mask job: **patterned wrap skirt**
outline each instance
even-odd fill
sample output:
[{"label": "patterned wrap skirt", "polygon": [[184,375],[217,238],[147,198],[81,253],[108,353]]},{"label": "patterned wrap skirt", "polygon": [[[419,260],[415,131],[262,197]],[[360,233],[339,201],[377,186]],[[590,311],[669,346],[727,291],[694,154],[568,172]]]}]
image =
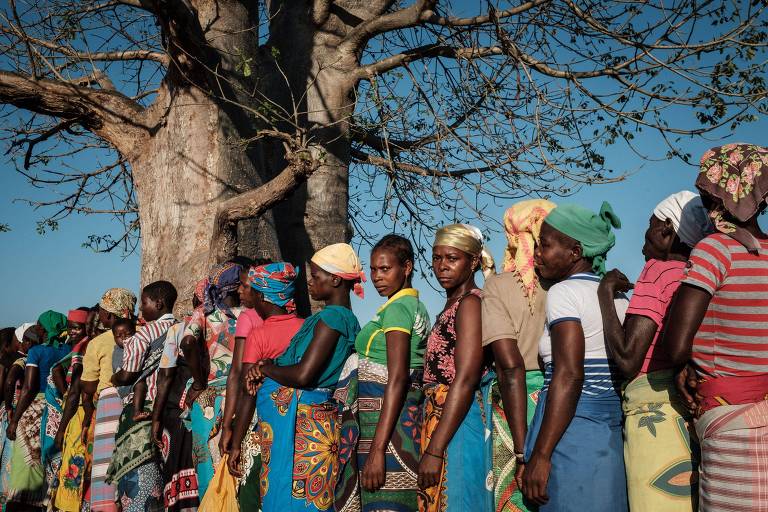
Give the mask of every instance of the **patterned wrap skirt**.
[{"label": "patterned wrap skirt", "polygon": [[87,446],[82,443],[82,423],[85,416],[84,410],[81,405],[67,426],[62,453],[62,462],[58,477],[58,483],[54,501],[55,507],[64,512],[79,512],[86,503],[86,511],[90,505],[90,482],[93,446],[92,442],[93,438],[94,422],[91,420]]},{"label": "patterned wrap skirt", "polygon": [[340,453],[341,472],[336,491],[336,510],[340,512],[385,510],[400,512],[410,512],[418,510],[418,486],[417,481],[420,453],[421,421],[424,397],[421,384],[423,370],[412,370],[410,374],[411,383],[402,410],[385,453],[385,482],[382,488],[374,492],[363,489],[359,483],[359,474],[367,460],[381,413],[388,375],[387,367],[354,353],[346,362],[335,397],[342,405],[342,417]]},{"label": "patterned wrap skirt", "polygon": [[661,370],[638,376],[626,384],[623,391],[623,408],[625,417],[624,432],[624,454],[630,510],[650,510],[661,512],[691,512],[697,510],[698,487],[698,444],[691,420],[675,388],[673,370]]},{"label": "patterned wrap skirt", "polygon": [[9,486],[7,490],[7,501],[32,507],[43,507],[47,497],[47,491],[41,457],[41,421],[46,402],[44,393],[38,393],[18,422],[16,436],[13,446],[11,457],[11,466]]},{"label": "patterned wrap skirt", "polygon": [[97,404],[94,426],[93,458],[92,462],[91,485],[91,512],[117,512],[116,495],[116,489],[114,485],[106,483],[107,470],[115,452],[115,434],[118,429],[120,416],[124,406],[117,389],[112,386],[101,391]]},{"label": "patterned wrap skirt", "polygon": [[756,403],[743,405],[723,405],[707,411],[694,424],[701,443],[700,484],[700,512],[726,512],[747,510],[757,512],[768,512],[768,401],[764,400]]},{"label": "patterned wrap skirt", "polygon": [[331,510],[334,506],[334,494],[339,472],[339,408],[332,398],[332,391],[327,389],[296,389],[283,386],[270,379],[266,379],[259,390],[257,398],[257,409],[259,413],[259,437],[261,444],[261,458],[260,486],[262,501],[262,509],[266,512],[307,512]]},{"label": "patterned wrap skirt", "polygon": [[[484,379],[467,413],[445,451],[439,483],[419,495],[419,511],[424,512],[438,512],[458,510],[491,510],[493,506],[493,477],[491,469],[491,452],[490,433],[486,427],[485,417],[490,411],[490,405],[484,402],[483,396],[487,396],[490,379]],[[428,448],[431,437],[438,426],[450,387],[444,384],[427,384],[424,388],[425,396],[424,417],[421,433],[421,454]]]}]

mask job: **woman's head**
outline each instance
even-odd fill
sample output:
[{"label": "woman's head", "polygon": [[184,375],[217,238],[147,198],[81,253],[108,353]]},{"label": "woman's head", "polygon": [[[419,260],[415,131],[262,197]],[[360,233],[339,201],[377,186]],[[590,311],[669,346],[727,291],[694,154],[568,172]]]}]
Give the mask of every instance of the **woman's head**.
[{"label": "woman's head", "polygon": [[37,324],[42,329],[43,343],[57,346],[64,341],[64,334],[67,328],[67,317],[61,313],[49,310],[40,315]]},{"label": "woman's head", "polygon": [[118,318],[134,318],[134,311],[137,301],[136,297],[131,291],[124,288],[111,288],[104,293],[99,304],[99,312],[98,314],[100,323],[107,329],[111,328],[112,324]]},{"label": "woman's head", "polygon": [[86,307],[82,307],[77,309],[69,311],[67,317],[67,331],[69,338],[72,343],[76,343],[87,337],[87,331],[88,317],[90,309]]},{"label": "woman's head", "polygon": [[621,227],[620,219],[614,214],[609,203],[603,202],[599,215],[578,205],[567,204],[558,206],[547,216],[541,229],[540,238],[535,254],[536,270],[542,278],[553,281],[560,281],[575,273],[591,271],[601,276],[605,273],[605,264],[607,253],[615,245],[615,236],[611,229]]},{"label": "woman's head", "polygon": [[204,294],[203,308],[206,315],[213,313],[217,309],[229,316],[235,317],[230,310],[240,305],[240,300],[238,294],[238,289],[240,285],[240,277],[243,267],[238,264],[229,262],[223,264],[214,266],[211,270],[208,277],[208,282]]},{"label": "woman's head", "polygon": [[667,260],[674,256],[687,258],[692,248],[713,229],[706,210],[699,195],[688,191],[681,191],[667,197],[656,206],[650,219],[648,229],[646,230],[643,251],[646,260],[652,259]]},{"label": "woman's head", "polygon": [[343,243],[328,245],[315,253],[310,262],[310,270],[307,282],[310,296],[315,300],[326,301],[336,294],[348,294],[350,290],[354,290],[355,294],[363,299],[364,295],[362,284],[366,279],[359,259],[355,251],[349,244]]},{"label": "woman's head", "polygon": [[743,245],[751,252],[757,252],[760,245],[754,235],[744,228],[751,223],[756,223],[756,217],[766,206],[766,196],[768,196],[768,148],[742,143],[735,143],[709,149],[701,158],[699,175],[696,181],[696,186],[701,193],[716,230],[729,235]]},{"label": "woman's head", "polygon": [[165,314],[171,313],[178,296],[176,288],[170,282],[161,280],[153,282],[144,287],[141,294],[140,309],[144,320],[148,321],[152,321],[156,320]]},{"label": "woman's head", "polygon": [[[298,273],[297,269],[292,264],[285,262],[278,262],[265,265],[252,266],[248,271],[246,284],[253,292],[253,307],[263,319],[281,311],[290,313],[296,311],[296,306],[294,298],[295,290],[295,283]],[[241,297],[246,296],[241,293]]]},{"label": "woman's head", "polygon": [[248,277],[251,267],[266,265],[273,263],[273,261],[265,258],[257,258],[252,265],[243,267],[239,275],[240,284],[237,290],[241,306],[247,308],[254,308],[257,293],[255,289],[250,286]]},{"label": "woman's head", "polygon": [[39,344],[42,340],[42,335],[40,334],[43,330],[37,324],[29,323],[24,323],[14,331],[14,336],[17,342],[18,349],[25,353],[33,346]]},{"label": "woman's head", "polygon": [[135,323],[132,319],[124,318],[117,318],[113,323],[112,328],[111,328],[116,344],[123,349],[125,341],[134,335],[136,330]]},{"label": "woman's head", "polygon": [[452,224],[440,228],[436,233],[432,251],[432,265],[436,278],[444,289],[452,289],[472,279],[476,271],[482,268],[483,273],[486,277],[494,272],[494,260],[484,247],[482,234],[478,228],[465,224]]},{"label": "woman's head", "polygon": [[15,329],[12,327],[8,327],[6,328],[0,329],[0,354],[8,354],[13,353],[17,351],[17,345],[14,334]]},{"label": "woman's head", "polygon": [[410,287],[414,268],[414,252],[411,242],[402,236],[394,234],[389,234],[382,238],[373,248],[371,253],[370,270],[371,280],[380,295],[390,297],[402,289]]}]

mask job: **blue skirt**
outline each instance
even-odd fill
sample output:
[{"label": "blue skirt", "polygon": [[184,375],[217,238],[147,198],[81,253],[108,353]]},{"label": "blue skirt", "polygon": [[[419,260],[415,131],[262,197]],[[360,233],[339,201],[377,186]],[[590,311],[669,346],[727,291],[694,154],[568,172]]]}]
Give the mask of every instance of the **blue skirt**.
[{"label": "blue skirt", "polygon": [[[591,512],[627,512],[628,508],[622,432],[622,412],[620,397],[613,392],[600,397],[581,396],[573,418],[554,450],[551,459],[551,470],[547,488],[549,499],[547,504],[539,508],[540,512],[568,511]],[[544,418],[548,391],[544,390],[540,395],[535,414],[526,439],[526,461],[530,458]]]}]

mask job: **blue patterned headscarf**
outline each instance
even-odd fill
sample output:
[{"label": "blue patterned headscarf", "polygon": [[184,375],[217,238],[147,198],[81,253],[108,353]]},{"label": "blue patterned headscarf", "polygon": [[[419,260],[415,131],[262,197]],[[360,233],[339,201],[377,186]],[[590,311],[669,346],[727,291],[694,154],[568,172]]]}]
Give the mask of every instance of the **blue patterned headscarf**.
[{"label": "blue patterned headscarf", "polygon": [[264,300],[271,303],[284,308],[289,312],[293,312],[296,308],[294,299],[295,287],[295,282],[298,272],[291,263],[279,262],[260,266],[251,267],[248,272],[248,284],[257,291],[263,294]]},{"label": "blue patterned headscarf", "polygon": [[212,268],[208,278],[208,283],[204,295],[203,307],[205,315],[209,315],[217,309],[221,311],[230,317],[234,317],[229,307],[224,302],[227,296],[237,291],[240,285],[240,274],[243,268],[239,264],[229,262],[215,266]]}]

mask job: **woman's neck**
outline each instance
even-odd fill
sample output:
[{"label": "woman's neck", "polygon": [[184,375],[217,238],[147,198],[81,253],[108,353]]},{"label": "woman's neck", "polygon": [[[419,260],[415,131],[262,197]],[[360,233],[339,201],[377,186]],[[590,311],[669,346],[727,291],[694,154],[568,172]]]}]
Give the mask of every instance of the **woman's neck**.
[{"label": "woman's neck", "polygon": [[563,280],[567,279],[574,275],[584,273],[592,273],[592,264],[589,260],[582,259],[575,263],[572,267],[567,273]]},{"label": "woman's neck", "polygon": [[473,289],[477,288],[473,275],[468,280],[454,288],[447,290],[447,302],[450,302],[464,295]]},{"label": "woman's neck", "polygon": [[337,293],[333,293],[330,298],[326,301],[326,305],[332,305],[345,307],[351,309],[351,302],[349,292],[348,290],[344,290]]}]

